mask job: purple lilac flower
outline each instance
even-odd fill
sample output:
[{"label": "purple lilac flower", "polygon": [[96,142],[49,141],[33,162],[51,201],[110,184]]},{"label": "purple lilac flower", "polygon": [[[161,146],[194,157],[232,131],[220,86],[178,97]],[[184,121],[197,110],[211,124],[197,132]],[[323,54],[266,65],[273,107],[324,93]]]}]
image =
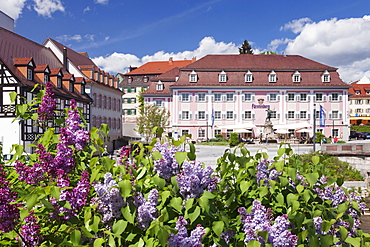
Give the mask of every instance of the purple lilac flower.
[{"label": "purple lilac flower", "polygon": [[204,228],[200,225],[198,225],[191,233],[189,237],[188,234],[186,227],[184,226],[187,225],[187,221],[181,216],[180,216],[177,221],[175,229],[179,231],[178,232],[177,234],[170,233],[168,240],[168,246],[171,247],[197,247],[204,246],[200,243],[202,242],[202,237],[205,233]]},{"label": "purple lilac flower", "polygon": [[318,195],[322,200],[331,200],[334,207],[336,207],[343,202],[348,201],[348,196],[347,196],[342,188],[337,186],[338,187],[334,187],[326,186],[323,190],[319,188],[314,188]]},{"label": "purple lilac flower", "polygon": [[22,246],[26,247],[33,246],[38,246],[43,239],[43,235],[40,232],[40,227],[37,223],[37,217],[33,215],[33,211],[29,213],[31,214],[24,218],[25,223],[21,228],[20,233],[22,237]]},{"label": "purple lilac flower", "polygon": [[236,234],[234,230],[227,229],[226,231],[222,232],[222,234],[220,236],[221,239],[225,239],[223,240],[228,244],[229,244],[231,240],[235,235]]},{"label": "purple lilac flower", "polygon": [[198,197],[200,195],[206,190],[211,192],[215,190],[218,182],[218,178],[212,178],[213,169],[210,167],[202,168],[201,162],[197,161],[193,161],[189,162],[185,161],[183,164],[183,170],[176,178],[178,185],[180,189],[180,193],[185,200],[192,198]]},{"label": "purple lilac flower", "polygon": [[263,231],[267,231],[269,235],[268,242],[273,244],[273,246],[288,246],[288,247],[297,245],[297,236],[292,234],[288,230],[290,225],[287,215],[283,215],[276,218],[275,223],[272,223],[272,215],[271,210],[267,209],[257,200],[253,202],[251,214],[246,212],[245,208],[239,208],[238,211],[241,216],[241,221],[243,224],[243,230],[246,236],[244,242],[247,243],[250,241],[255,240],[259,241],[262,245],[266,244],[264,239],[258,235],[258,232]]},{"label": "purple lilac flower", "polygon": [[147,202],[144,198],[144,202],[138,207],[137,213],[137,217],[138,225],[141,229],[147,229],[150,225],[150,223],[158,217],[158,213],[156,207],[158,200],[158,190],[154,189],[150,191]]},{"label": "purple lilac flower", "polygon": [[3,170],[2,164],[0,165],[0,231],[6,233],[12,231],[17,224],[20,216],[18,207],[22,205],[14,203],[17,197],[17,193],[11,191],[10,184],[6,179],[6,174]]},{"label": "purple lilac flower", "polygon": [[[133,174],[132,169],[136,170],[137,169],[137,165],[135,163],[131,163],[129,159],[130,149],[129,147],[122,147],[119,152],[119,156],[118,165],[122,165],[125,166],[126,170],[126,173],[130,174],[131,177]],[[131,179],[134,180],[135,178]]]},{"label": "purple lilac flower", "polygon": [[99,182],[93,185],[98,196],[97,202],[99,203],[97,208],[98,212],[102,213],[103,217],[102,222],[108,222],[113,219],[118,219],[122,217],[121,210],[126,204],[124,200],[119,191],[117,182],[112,178],[112,173],[106,173],[104,176],[104,183]]},{"label": "purple lilac flower", "polygon": [[44,166],[43,165],[39,163],[35,163],[31,166],[27,166],[23,163],[22,162],[17,160],[14,165],[16,172],[20,175],[18,176],[19,180],[24,181],[28,184],[36,184],[40,181],[44,179],[44,174],[46,170]]},{"label": "purple lilac flower", "polygon": [[183,150],[167,143],[161,144],[157,142],[154,146],[152,150],[154,153],[154,151],[158,151],[162,154],[162,158],[158,160],[154,160],[154,171],[156,171],[161,178],[168,179],[178,174],[180,170],[179,164],[177,162],[175,156],[176,152],[184,152]]},{"label": "purple lilac flower", "polygon": [[278,177],[281,173],[277,171],[275,167],[271,168],[268,168],[272,161],[265,159],[259,163],[256,168],[257,170],[256,179],[257,177],[257,182],[258,186],[261,186],[260,182],[263,181],[263,186],[267,186],[268,185],[270,180],[278,181]]},{"label": "purple lilac flower", "polygon": [[41,104],[37,110],[38,116],[38,120],[41,121],[45,121],[50,119],[54,116],[54,112],[56,109],[56,102],[54,98],[54,94],[52,91],[52,89],[53,87],[51,82],[46,82],[45,94],[43,96]]},{"label": "purple lilac flower", "polygon": [[56,200],[52,200],[52,203],[56,209],[58,214],[63,214],[63,219],[67,220],[73,216],[77,216],[81,209],[86,205],[90,191],[89,175],[87,171],[83,171],[80,179],[75,188],[66,188],[70,186],[70,180],[62,170],[59,170],[57,184],[61,189],[59,201],[68,201],[71,207],[72,208],[68,208],[60,207]]}]

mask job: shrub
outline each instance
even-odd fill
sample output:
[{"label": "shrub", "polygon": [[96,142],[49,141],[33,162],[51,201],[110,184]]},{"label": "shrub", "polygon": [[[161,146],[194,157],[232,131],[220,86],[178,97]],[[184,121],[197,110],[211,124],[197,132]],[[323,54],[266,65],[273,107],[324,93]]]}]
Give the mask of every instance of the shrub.
[{"label": "shrub", "polygon": [[223,139],[223,135],[221,134],[217,134],[214,136],[218,139]]},{"label": "shrub", "polygon": [[230,139],[229,143],[230,147],[233,147],[238,145],[239,141],[238,134],[236,133],[231,133],[230,135]]}]

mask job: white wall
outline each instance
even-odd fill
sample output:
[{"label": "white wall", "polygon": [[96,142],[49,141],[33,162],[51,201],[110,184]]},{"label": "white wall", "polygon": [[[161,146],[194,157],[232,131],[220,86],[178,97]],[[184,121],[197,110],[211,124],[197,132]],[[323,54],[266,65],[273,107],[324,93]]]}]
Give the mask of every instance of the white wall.
[{"label": "white wall", "polygon": [[22,144],[20,134],[20,125],[18,121],[16,121],[12,123],[13,119],[11,118],[1,118],[0,121],[0,127],[1,125],[0,132],[0,140],[3,144],[3,154],[5,154],[10,153],[13,144]]}]

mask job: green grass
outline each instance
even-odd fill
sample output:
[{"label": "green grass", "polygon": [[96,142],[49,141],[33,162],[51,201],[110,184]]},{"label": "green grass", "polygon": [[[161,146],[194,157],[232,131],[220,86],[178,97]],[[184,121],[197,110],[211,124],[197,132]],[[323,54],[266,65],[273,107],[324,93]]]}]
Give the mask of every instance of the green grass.
[{"label": "green grass", "polygon": [[221,142],[203,142],[195,144],[197,145],[201,145],[216,146],[228,146],[229,144],[229,142],[219,141]]}]

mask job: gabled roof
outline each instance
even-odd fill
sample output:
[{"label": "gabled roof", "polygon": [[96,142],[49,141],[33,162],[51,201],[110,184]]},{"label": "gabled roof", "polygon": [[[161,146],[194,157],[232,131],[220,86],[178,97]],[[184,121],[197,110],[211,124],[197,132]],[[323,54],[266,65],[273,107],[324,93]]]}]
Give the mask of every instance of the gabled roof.
[{"label": "gabled roof", "polygon": [[[180,67],[176,67],[164,73],[157,77],[153,78],[151,82],[149,83],[149,87],[146,91],[142,93],[143,96],[156,95],[169,95],[171,94],[170,90],[170,86],[175,83],[180,73]],[[156,90],[156,86],[159,81],[163,82],[164,90]]]},{"label": "gabled roof", "polygon": [[180,67],[180,68],[188,65],[192,63],[194,61],[192,60],[188,60],[174,61],[171,59],[168,61],[157,61],[149,62],[123,75],[126,75],[124,76],[135,75],[145,75],[156,74],[158,75],[168,71],[175,67]]},{"label": "gabled roof", "polygon": [[243,70],[247,69],[253,72],[259,70],[264,71],[268,71],[273,70],[278,71],[287,70],[291,71],[314,70],[337,70],[337,68],[332,67],[322,64],[301,56],[297,55],[262,55],[240,54],[235,55],[208,55],[182,68],[182,70],[200,70],[204,69],[208,70],[210,69],[221,70]]}]

